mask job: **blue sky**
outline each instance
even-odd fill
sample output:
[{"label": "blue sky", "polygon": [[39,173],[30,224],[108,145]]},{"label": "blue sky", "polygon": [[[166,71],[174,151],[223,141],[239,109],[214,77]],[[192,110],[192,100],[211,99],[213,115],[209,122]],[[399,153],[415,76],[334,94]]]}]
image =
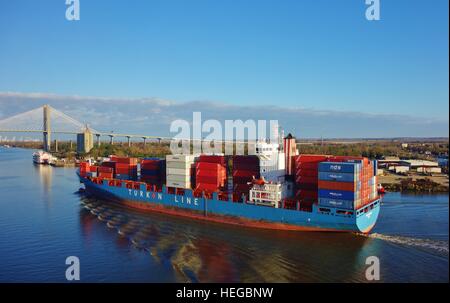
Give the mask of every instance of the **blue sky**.
[{"label": "blue sky", "polygon": [[[0,0],[0,92],[41,93],[118,98],[160,98],[177,102],[210,101],[239,106],[275,106],[376,114],[401,114],[448,122],[449,97],[448,84],[448,0],[381,0],[381,21],[369,22],[365,19],[365,0],[235,0],[132,0],[81,0],[81,21],[70,22],[65,19],[65,0],[32,1],[18,0]],[[448,134],[448,130],[429,129],[430,135]],[[382,135],[389,136],[389,129],[383,129]]]}]

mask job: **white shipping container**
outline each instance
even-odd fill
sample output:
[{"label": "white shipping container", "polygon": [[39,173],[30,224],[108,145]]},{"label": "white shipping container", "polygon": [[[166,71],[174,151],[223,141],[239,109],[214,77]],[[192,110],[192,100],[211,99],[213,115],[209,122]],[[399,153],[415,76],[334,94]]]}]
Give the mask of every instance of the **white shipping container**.
[{"label": "white shipping container", "polygon": [[167,155],[166,157],[166,161],[169,162],[194,162],[197,157],[198,156],[190,155]]},{"label": "white shipping container", "polygon": [[190,168],[185,169],[171,168],[167,168],[166,171],[166,175],[177,175],[190,176]]},{"label": "white shipping container", "polygon": [[169,187],[182,188],[186,189],[190,189],[191,187],[191,183],[189,182],[185,182],[171,181],[167,181],[166,186]]},{"label": "white shipping container", "polygon": [[188,169],[192,167],[193,165],[193,163],[189,162],[180,162],[177,161],[173,162],[166,162],[166,168],[184,169]]},{"label": "white shipping container", "polygon": [[166,179],[168,183],[170,181],[179,182],[190,182],[190,176],[180,175],[167,175]]}]

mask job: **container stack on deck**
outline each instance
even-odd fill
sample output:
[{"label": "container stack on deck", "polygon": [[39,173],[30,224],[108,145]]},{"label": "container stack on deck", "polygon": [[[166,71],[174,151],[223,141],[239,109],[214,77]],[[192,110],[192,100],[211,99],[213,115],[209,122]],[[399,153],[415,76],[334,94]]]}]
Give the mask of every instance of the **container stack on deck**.
[{"label": "container stack on deck", "polygon": [[359,208],[367,204],[377,196],[373,194],[373,184],[376,180],[373,175],[375,171],[373,167],[373,163],[366,158],[360,157],[330,157],[328,162],[323,162],[319,164],[319,186],[318,190],[319,196],[319,206],[336,207],[350,210]]},{"label": "container stack on deck", "polygon": [[195,166],[196,166],[195,172],[196,174],[196,190],[200,191],[211,192],[215,192],[224,191],[227,180],[226,160],[225,156],[209,155],[201,155],[198,160]]},{"label": "container stack on deck", "polygon": [[140,163],[140,180],[149,184],[155,185],[161,187],[163,184],[166,177],[166,169],[165,160],[157,158],[143,158]]},{"label": "container stack on deck", "polygon": [[193,170],[196,157],[192,155],[166,155],[166,186],[169,187],[185,189],[192,189],[192,183],[191,178]]},{"label": "container stack on deck", "polygon": [[95,166],[91,165],[87,162],[81,162],[80,165],[80,175],[86,177],[97,177],[98,171],[98,166]]},{"label": "container stack on deck", "polygon": [[[113,173],[114,178],[122,180],[137,180],[137,164],[138,160],[137,158],[127,157],[110,156],[110,161],[103,162],[99,168],[99,178],[100,176],[100,170],[104,170],[105,173]],[[112,169],[112,171],[108,170],[108,172],[106,168]]]},{"label": "container stack on deck", "polygon": [[318,183],[319,167],[319,163],[328,160],[329,156],[323,155],[311,155],[306,154],[302,155],[294,156],[295,171],[295,183],[296,193],[295,197],[303,204],[310,204],[318,201]]},{"label": "container stack on deck", "polygon": [[256,156],[233,156],[232,161],[232,167],[233,171],[232,175],[233,179],[233,192],[235,201],[241,199],[242,195],[249,196],[249,192],[252,185],[250,184],[254,178],[260,178],[260,169],[259,158]]}]

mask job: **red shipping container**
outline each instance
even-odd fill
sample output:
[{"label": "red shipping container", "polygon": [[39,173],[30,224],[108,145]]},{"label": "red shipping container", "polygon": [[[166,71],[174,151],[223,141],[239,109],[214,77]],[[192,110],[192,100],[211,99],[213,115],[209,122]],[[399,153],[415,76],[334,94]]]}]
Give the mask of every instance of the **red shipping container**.
[{"label": "red shipping container", "polygon": [[98,168],[98,172],[101,173],[113,173],[113,169],[109,167],[101,166],[99,167]]},{"label": "red shipping container", "polygon": [[253,180],[252,178],[238,177],[234,177],[233,180],[233,184],[241,185],[241,184],[245,185]]},{"label": "red shipping container", "polygon": [[300,184],[301,183],[318,183],[318,177],[305,176],[299,175],[296,179],[296,183]]},{"label": "red shipping container", "polygon": [[329,155],[319,155],[305,154],[301,154],[303,155],[298,155],[294,156],[294,159],[295,163],[300,163],[298,162],[305,163],[312,162],[316,163],[321,162],[328,161]]},{"label": "red shipping container", "polygon": [[307,198],[317,200],[318,198],[318,191],[316,190],[301,190],[303,189],[296,191],[296,197],[301,198]]},{"label": "red shipping container", "polygon": [[115,160],[118,163],[126,164],[137,165],[138,161],[138,159],[137,158],[127,157],[116,157]]},{"label": "red shipping container", "polygon": [[113,173],[103,172],[99,172],[99,177],[104,178],[112,179],[113,177]]},{"label": "red shipping container", "polygon": [[117,162],[115,165],[115,168],[137,168],[137,165],[135,164],[130,164]]},{"label": "red shipping container", "polygon": [[254,155],[235,155],[237,156],[233,156],[232,161],[233,159],[233,164],[244,163],[255,164],[259,165],[259,160],[258,156]]},{"label": "red shipping container", "polygon": [[336,190],[350,191],[355,192],[356,190],[356,184],[352,182],[343,182],[327,181],[323,181],[321,179],[318,183],[319,188],[323,189]]},{"label": "red shipping container", "polygon": [[234,170],[233,173],[233,178],[236,177],[240,177],[253,178],[251,177],[259,178],[259,171],[255,171],[241,170]]},{"label": "red shipping container", "polygon": [[197,177],[195,182],[200,183],[215,184],[216,186],[223,185],[225,180],[215,177],[208,177],[202,176],[204,177]]},{"label": "red shipping container", "polygon": [[201,155],[198,161],[202,163],[214,163],[224,165],[226,164],[226,160],[225,156],[209,155]]},{"label": "red shipping container", "polygon": [[243,164],[233,164],[232,169],[235,170],[248,170],[259,171],[261,166],[252,164],[245,163],[241,163]]},{"label": "red shipping container", "polygon": [[140,164],[141,169],[150,169],[157,170],[161,169],[161,164],[158,162],[154,162],[156,163],[141,163],[141,166]]},{"label": "red shipping container", "polygon": [[300,184],[296,184],[296,188],[299,189],[309,190],[313,190],[317,191],[319,186],[318,183],[298,183]]},{"label": "red shipping container", "polygon": [[211,191],[211,192],[218,191],[220,190],[219,186],[213,184],[203,183],[197,183],[196,189],[198,190]]},{"label": "red shipping container", "polygon": [[297,161],[296,170],[299,169],[317,170],[320,162],[314,162],[298,163]]},{"label": "red shipping container", "polygon": [[304,169],[299,169],[301,170],[296,170],[295,174],[296,176],[297,179],[299,176],[310,177],[318,178],[318,170]]},{"label": "red shipping container", "polygon": [[102,162],[101,166],[106,167],[108,167],[115,168],[116,164],[116,162],[112,161],[104,161],[106,162]]}]

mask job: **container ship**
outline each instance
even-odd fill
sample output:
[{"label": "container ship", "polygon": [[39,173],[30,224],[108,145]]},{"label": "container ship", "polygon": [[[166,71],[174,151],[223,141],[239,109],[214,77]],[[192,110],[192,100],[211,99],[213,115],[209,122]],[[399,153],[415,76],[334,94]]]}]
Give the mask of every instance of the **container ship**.
[{"label": "container ship", "polygon": [[78,174],[86,193],[126,206],[143,210],[187,217],[192,219],[250,227],[281,230],[369,233],[376,223],[380,209],[380,198],[378,194],[377,173],[377,163],[364,157],[299,154],[295,138],[290,135],[277,142],[257,141],[255,155],[227,156],[220,154],[180,155],[167,155],[164,159],[156,158],[138,158],[111,156],[96,166],[82,161]]}]

